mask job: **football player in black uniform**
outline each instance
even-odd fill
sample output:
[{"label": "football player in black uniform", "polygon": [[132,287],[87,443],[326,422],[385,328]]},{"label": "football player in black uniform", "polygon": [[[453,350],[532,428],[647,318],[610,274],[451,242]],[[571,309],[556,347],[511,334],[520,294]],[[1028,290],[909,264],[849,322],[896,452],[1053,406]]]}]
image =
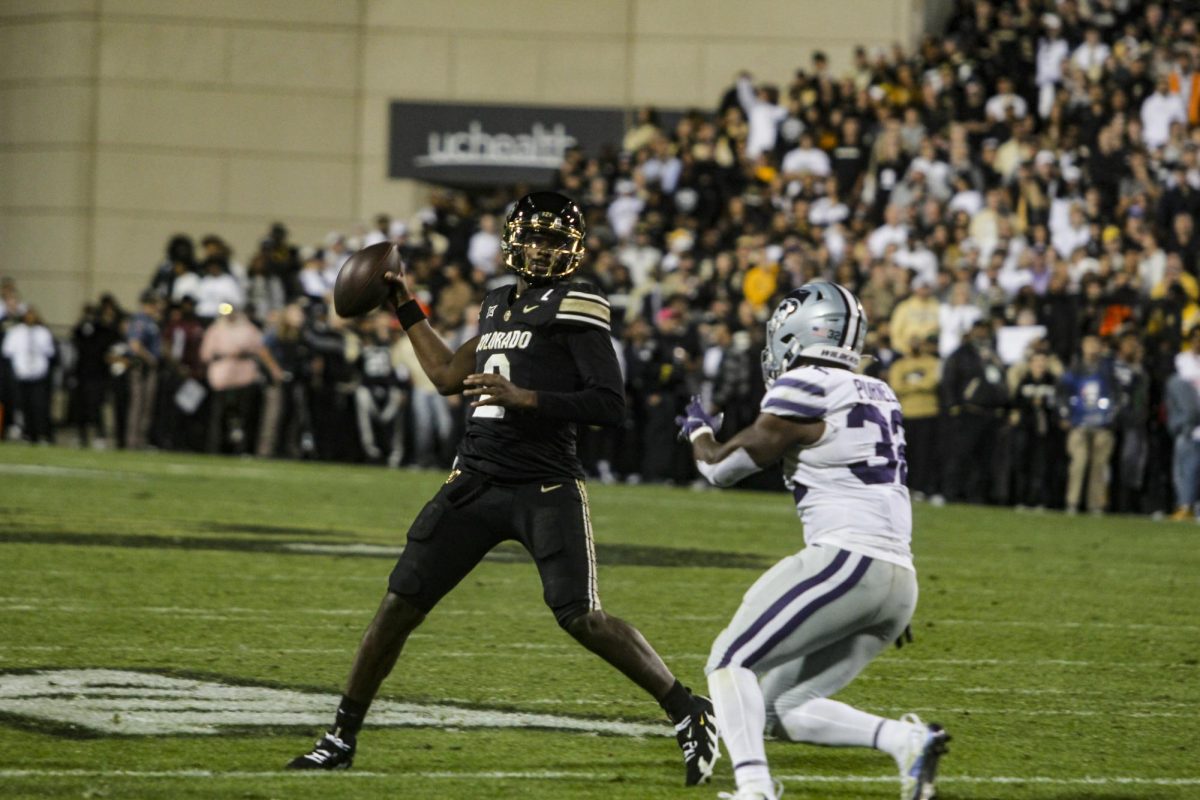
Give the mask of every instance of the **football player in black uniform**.
[{"label": "football player in black uniform", "polygon": [[454,352],[435,333],[399,275],[389,275],[397,317],[411,339],[422,368],[442,394],[461,393],[471,400],[471,413],[455,466],[445,484],[411,524],[405,548],[390,576],[388,590],[360,644],[334,724],[309,753],[288,763],[294,769],[348,769],[354,757],[356,737],[368,708],[410,634],[442,598],[462,580],[496,544],[516,539],[532,554],[542,581],[545,601],[569,634],[657,699],[674,723],[684,758],[688,786],[708,781],[718,754],[717,733],[709,699],[691,694],[674,676],[636,628],[602,610],[597,590],[595,554],[583,471],[576,453],[576,424],[617,426],[624,416],[624,387],[609,332],[610,304],[590,286],[565,280],[577,269],[584,253],[585,230],[582,213],[576,204],[558,193],[538,192],[521,198],[507,220],[501,244],[507,267],[519,275],[518,285],[498,288],[485,296],[480,313],[480,334]]}]

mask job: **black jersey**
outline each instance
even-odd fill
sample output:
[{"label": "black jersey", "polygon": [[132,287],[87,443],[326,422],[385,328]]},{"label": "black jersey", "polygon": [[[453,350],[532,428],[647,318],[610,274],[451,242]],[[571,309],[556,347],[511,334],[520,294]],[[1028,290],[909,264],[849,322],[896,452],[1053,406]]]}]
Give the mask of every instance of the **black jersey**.
[{"label": "black jersey", "polygon": [[465,434],[459,448],[459,466],[514,483],[569,477],[585,477],[576,452],[576,424],[619,425],[624,413],[623,382],[610,334],[608,302],[589,284],[565,283],[528,288],[517,297],[515,286],[499,287],[484,298],[480,313],[480,337],[477,345],[475,372],[503,374],[517,386],[538,392],[538,408],[529,412],[487,405],[469,411]]}]

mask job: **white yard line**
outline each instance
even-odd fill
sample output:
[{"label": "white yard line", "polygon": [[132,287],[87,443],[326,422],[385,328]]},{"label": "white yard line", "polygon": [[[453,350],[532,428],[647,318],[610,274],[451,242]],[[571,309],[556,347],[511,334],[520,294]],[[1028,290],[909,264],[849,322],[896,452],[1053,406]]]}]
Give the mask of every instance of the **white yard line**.
[{"label": "white yard line", "polygon": [[[928,665],[976,667],[1061,667],[1093,670],[1100,669],[1154,670],[1169,669],[1193,670],[1200,667],[1196,664],[1153,662],[1119,662],[1059,659],[962,659],[897,657],[879,659],[871,663],[871,668],[894,668],[910,670]],[[518,644],[504,643],[505,648],[545,651],[546,656],[572,657],[584,651],[572,644]],[[59,652],[79,649],[80,645],[0,645],[0,652]],[[344,648],[301,649],[281,648],[238,648],[233,652],[298,653],[337,653],[350,652]],[[494,658],[497,651],[431,650],[423,654],[459,658]],[[91,650],[104,653],[144,652],[144,648],[119,645],[110,646],[89,644]],[[701,652],[663,654],[666,660],[706,660],[709,654]],[[904,680],[911,682],[953,682],[949,676],[912,676]],[[172,652],[212,652],[211,648],[198,647],[164,646],[157,649]],[[204,615],[200,619],[247,623],[251,618]],[[433,640],[449,638],[417,632],[408,637]],[[315,627],[313,622],[299,624],[275,623],[274,627]],[[974,690],[980,693],[994,692],[1002,694],[1011,690],[1000,688],[990,689],[981,687]],[[886,680],[880,676],[864,675],[855,680]],[[0,605],[0,612],[7,608]],[[1044,690],[1049,694],[1055,690]]]},{"label": "white yard line", "polygon": [[[346,608],[317,607],[311,608],[260,608],[232,606],[213,608],[72,603],[68,604],[45,602],[39,598],[8,596],[0,596],[0,611],[36,611],[40,610],[73,613],[110,613],[122,611],[161,614],[174,614],[212,619],[254,616],[269,617],[301,615],[310,616],[365,616],[370,612],[366,607]],[[997,627],[1086,629],[1092,628],[1135,631],[1158,630],[1176,630],[1187,633],[1200,631],[1200,625],[1168,624],[1014,620],[952,619],[933,619],[934,625]],[[483,609],[438,609],[437,615],[460,616],[494,615],[495,611]],[[728,615],[673,615],[674,620],[697,622],[728,622]],[[547,611],[510,611],[505,612],[506,616],[546,617]],[[1058,661],[1062,664],[1091,662]],[[362,547],[378,547],[373,544]]]},{"label": "white yard line", "polygon": [[[622,776],[617,772],[559,771],[467,771],[375,772],[356,770],[328,773],[272,771],[138,770],[40,769],[2,769],[0,778],[79,778],[190,779],[195,778],[236,780],[291,779],[309,780],[384,779],[403,781],[411,779],[454,780],[613,780]],[[1091,776],[1069,777],[1037,776],[979,776],[947,774],[939,778],[939,783],[948,784],[1017,785],[1029,784],[1063,786],[1144,786],[1177,787],[1200,786],[1200,777],[1170,778],[1134,776]],[[889,784],[897,782],[895,777],[879,775],[819,775],[786,774],[775,776],[785,782],[831,784],[849,783],[870,784]]]},{"label": "white yard line", "polygon": [[0,474],[48,477],[82,478],[105,479],[121,481],[132,480],[146,480],[147,476],[142,474],[122,471],[88,468],[74,468],[46,465],[24,464],[0,464]]},{"label": "white yard line", "polygon": [[935,625],[1036,628],[1056,628],[1079,629],[1093,628],[1137,631],[1152,630],[1177,630],[1187,632],[1200,631],[1200,626],[1185,624],[1121,623],[1032,620],[998,620],[976,619],[938,619],[931,620]]},{"label": "white yard line", "polygon": [[1137,669],[1153,669],[1172,668],[1195,669],[1200,665],[1194,664],[1151,662],[1119,662],[1067,659],[992,659],[914,658],[908,659],[902,658],[890,659],[882,658],[872,662],[872,666],[896,666],[906,669],[911,669],[926,664],[976,667],[981,666],[1032,666],[1077,667],[1089,669],[1108,668]]}]

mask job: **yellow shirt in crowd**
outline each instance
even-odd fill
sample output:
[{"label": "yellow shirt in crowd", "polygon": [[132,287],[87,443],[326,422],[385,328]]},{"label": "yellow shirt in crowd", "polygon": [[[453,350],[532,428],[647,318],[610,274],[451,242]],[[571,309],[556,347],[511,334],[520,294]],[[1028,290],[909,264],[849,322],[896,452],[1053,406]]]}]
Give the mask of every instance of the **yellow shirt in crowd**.
[{"label": "yellow shirt in crowd", "polygon": [[895,361],[889,369],[888,381],[900,402],[904,417],[909,419],[924,418],[938,415],[938,388],[940,380],[940,360],[935,356],[908,356]]},{"label": "yellow shirt in crowd", "polygon": [[894,350],[906,355],[910,353],[913,339],[924,340],[939,331],[939,314],[940,304],[934,296],[923,299],[915,294],[897,305],[890,320],[890,329],[891,343]]}]

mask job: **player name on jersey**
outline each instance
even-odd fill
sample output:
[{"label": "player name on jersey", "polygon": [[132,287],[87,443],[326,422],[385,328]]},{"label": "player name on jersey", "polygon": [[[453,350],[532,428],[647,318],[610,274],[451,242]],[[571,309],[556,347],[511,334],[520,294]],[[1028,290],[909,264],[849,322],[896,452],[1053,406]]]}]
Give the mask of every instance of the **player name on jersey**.
[{"label": "player name on jersey", "polygon": [[853,383],[860,399],[865,399],[882,402],[900,403],[889,386],[881,382],[875,381],[869,382],[854,378]]}]

